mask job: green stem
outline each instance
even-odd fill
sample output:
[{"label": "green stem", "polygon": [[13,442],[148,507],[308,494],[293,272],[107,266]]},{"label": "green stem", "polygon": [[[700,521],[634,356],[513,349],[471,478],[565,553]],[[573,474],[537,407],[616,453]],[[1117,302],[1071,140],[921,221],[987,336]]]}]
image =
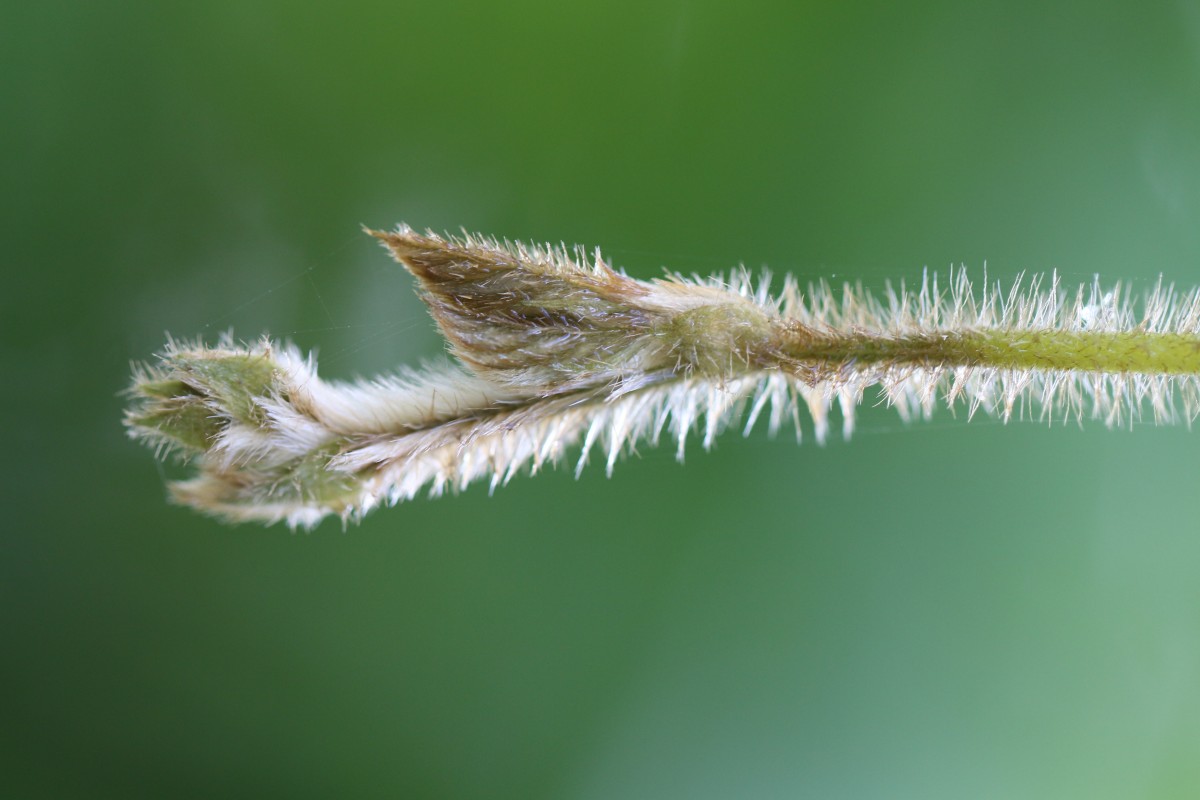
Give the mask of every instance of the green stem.
[{"label": "green stem", "polygon": [[897,337],[859,333],[844,335],[814,335],[810,329],[792,328],[784,333],[778,351],[788,360],[821,367],[850,364],[893,364],[899,366],[964,366],[1009,369],[1072,370],[1099,373],[1165,375],[1200,375],[1200,336],[1176,333],[1059,331],[1055,330],[996,330],[937,332]]}]

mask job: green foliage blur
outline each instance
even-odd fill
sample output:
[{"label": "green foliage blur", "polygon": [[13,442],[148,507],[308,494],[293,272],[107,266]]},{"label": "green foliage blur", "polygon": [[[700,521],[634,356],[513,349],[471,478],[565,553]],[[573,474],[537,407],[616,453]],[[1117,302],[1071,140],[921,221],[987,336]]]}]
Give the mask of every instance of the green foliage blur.
[{"label": "green foliage blur", "polygon": [[148,359],[169,333],[181,337],[280,335],[320,352],[323,375],[347,379],[438,356],[442,347],[406,276],[358,227],[395,224],[594,245],[636,277],[747,266],[874,285],[960,264],[996,280],[1057,268],[1067,282],[1125,279],[1139,292],[1161,272],[1184,287],[1200,283],[1200,5],[1180,2],[605,2],[4,2],[0,16],[0,161],[2,172],[5,531],[0,566],[0,795],[5,797],[822,798],[1192,798],[1200,787],[1200,437],[1186,429],[997,423],[944,413],[907,427],[885,408],[869,408],[854,440],[825,445],[730,432],[711,453],[644,449],[608,478],[594,465],[576,482],[567,469],[380,511],[348,532],[329,522],[313,533],[221,525],[166,503],[162,479],[182,472],[125,439],[119,419],[130,359]]}]

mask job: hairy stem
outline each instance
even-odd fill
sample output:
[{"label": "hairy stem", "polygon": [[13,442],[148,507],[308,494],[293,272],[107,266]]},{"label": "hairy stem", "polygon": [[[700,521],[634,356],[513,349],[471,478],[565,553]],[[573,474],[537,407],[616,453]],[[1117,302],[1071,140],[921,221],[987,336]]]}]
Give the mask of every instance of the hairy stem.
[{"label": "hairy stem", "polygon": [[810,328],[785,322],[778,351],[785,360],[826,369],[833,366],[877,364],[916,367],[977,367],[1016,370],[1032,369],[1063,370],[1111,374],[1178,375],[1200,375],[1200,335],[1176,333],[1063,331],[1059,330],[940,330],[914,335],[892,337],[875,333],[815,334]]}]

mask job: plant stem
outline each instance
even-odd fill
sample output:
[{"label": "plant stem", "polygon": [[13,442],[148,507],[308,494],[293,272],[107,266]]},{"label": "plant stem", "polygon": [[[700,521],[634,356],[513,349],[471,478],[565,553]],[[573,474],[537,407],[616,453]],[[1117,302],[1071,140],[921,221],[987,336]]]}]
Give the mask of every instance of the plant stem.
[{"label": "plant stem", "polygon": [[895,337],[870,333],[824,334],[797,324],[786,324],[778,350],[785,359],[802,364],[823,365],[872,364],[921,367],[977,367],[1020,370],[1025,369],[1060,370],[1114,374],[1179,375],[1200,375],[1200,335],[1173,333],[1158,333],[1136,330],[1119,332],[999,329],[971,331],[940,331]]}]

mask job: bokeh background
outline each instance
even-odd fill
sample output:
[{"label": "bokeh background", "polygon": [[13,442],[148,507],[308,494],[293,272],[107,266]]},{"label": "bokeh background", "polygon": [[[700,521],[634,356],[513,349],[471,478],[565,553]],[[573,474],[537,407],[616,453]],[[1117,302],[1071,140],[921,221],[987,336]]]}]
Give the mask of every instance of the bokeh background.
[{"label": "bokeh background", "polygon": [[1012,425],[951,417],[905,427],[886,408],[869,409],[854,441],[816,444],[732,434],[680,467],[666,448],[626,460],[610,481],[595,467],[577,481],[565,470],[378,512],[348,532],[329,522],[311,534],[218,524],[166,503],[161,479],[179,472],[125,439],[119,419],[129,360],[149,358],[165,337],[274,334],[320,350],[324,375],[349,379],[439,355],[442,347],[407,278],[358,228],[411,224],[598,246],[636,277],[747,266],[873,285],[959,264],[1007,281],[1023,270],[1058,270],[1070,281],[1126,278],[1140,291],[1160,272],[1186,286],[1200,282],[1200,5],[1181,2],[602,2],[3,2],[0,26],[0,124],[5,523],[0,564],[0,793],[7,797],[868,798],[1185,798],[1200,792],[1200,437],[1184,428]]}]

